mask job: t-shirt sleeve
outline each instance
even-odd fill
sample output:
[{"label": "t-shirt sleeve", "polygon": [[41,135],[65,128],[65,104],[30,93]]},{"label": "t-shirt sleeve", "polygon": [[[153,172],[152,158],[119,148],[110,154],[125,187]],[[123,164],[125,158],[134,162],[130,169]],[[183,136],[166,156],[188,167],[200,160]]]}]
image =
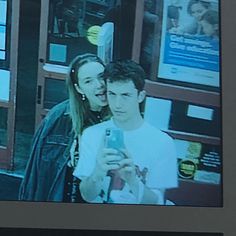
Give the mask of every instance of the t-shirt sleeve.
[{"label": "t-shirt sleeve", "polygon": [[149,180],[147,184],[150,188],[157,189],[161,189],[174,188],[178,186],[177,169],[177,157],[175,145],[173,139],[167,135],[165,135],[163,141],[161,142],[161,146],[159,150],[156,151],[156,159],[152,162],[150,174],[149,172]]},{"label": "t-shirt sleeve", "polygon": [[89,129],[84,131],[80,139],[79,146],[79,159],[76,167],[73,173],[74,176],[80,179],[82,179],[91,175],[96,164],[96,158],[98,150],[97,139],[95,139],[96,135],[94,134],[92,129]]}]

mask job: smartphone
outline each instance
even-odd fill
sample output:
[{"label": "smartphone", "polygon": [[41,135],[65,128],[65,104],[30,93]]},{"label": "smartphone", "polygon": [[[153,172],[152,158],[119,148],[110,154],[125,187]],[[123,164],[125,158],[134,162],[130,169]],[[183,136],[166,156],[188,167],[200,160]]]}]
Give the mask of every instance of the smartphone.
[{"label": "smartphone", "polygon": [[106,128],[105,143],[105,147],[108,148],[113,148],[119,150],[125,148],[124,142],[124,138],[123,131],[119,129]]},{"label": "smartphone", "polygon": [[125,158],[125,154],[121,150],[125,148],[124,140],[124,136],[123,131],[119,129],[108,128],[106,129],[105,138],[105,147],[108,148],[112,148],[117,150],[121,153],[121,157],[122,159]]}]

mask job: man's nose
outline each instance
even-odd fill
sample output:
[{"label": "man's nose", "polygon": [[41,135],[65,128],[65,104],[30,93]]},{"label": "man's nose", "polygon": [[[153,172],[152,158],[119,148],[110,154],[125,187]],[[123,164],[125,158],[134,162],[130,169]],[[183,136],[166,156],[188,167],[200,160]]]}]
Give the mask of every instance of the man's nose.
[{"label": "man's nose", "polygon": [[122,106],[122,100],[120,96],[117,96],[115,100],[115,107],[117,108],[121,108]]}]

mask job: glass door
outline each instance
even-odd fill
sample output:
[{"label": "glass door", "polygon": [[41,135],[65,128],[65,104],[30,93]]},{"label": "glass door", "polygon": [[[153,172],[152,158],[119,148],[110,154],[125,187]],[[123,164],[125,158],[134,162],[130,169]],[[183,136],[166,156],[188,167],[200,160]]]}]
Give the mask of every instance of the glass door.
[{"label": "glass door", "polygon": [[19,13],[19,1],[0,0],[0,168],[9,170],[13,168],[13,158],[14,136],[15,119],[16,101],[16,89],[17,67],[17,51],[18,47]]}]

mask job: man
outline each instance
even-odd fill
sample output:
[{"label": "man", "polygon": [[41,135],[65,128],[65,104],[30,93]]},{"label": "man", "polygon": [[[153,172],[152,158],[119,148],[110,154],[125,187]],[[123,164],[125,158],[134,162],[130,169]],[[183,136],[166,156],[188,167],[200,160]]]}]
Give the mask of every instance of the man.
[{"label": "man", "polygon": [[[104,71],[104,75],[107,86],[107,95],[109,106],[113,116],[110,120],[91,127],[85,130],[81,138],[80,151],[80,158],[74,173],[75,176],[81,179],[80,189],[82,197],[89,202],[106,202],[132,204],[164,204],[164,189],[177,186],[177,162],[174,144],[172,139],[165,133],[153,127],[144,121],[141,113],[140,108],[145,99],[145,93],[144,89],[145,79],[145,74],[142,68],[136,63],[130,60],[124,60],[109,64]],[[106,147],[105,131],[108,128],[115,129],[119,129],[123,132],[124,138],[124,146],[119,149]],[[118,179],[121,185],[119,187],[111,185],[114,178]]]}]

